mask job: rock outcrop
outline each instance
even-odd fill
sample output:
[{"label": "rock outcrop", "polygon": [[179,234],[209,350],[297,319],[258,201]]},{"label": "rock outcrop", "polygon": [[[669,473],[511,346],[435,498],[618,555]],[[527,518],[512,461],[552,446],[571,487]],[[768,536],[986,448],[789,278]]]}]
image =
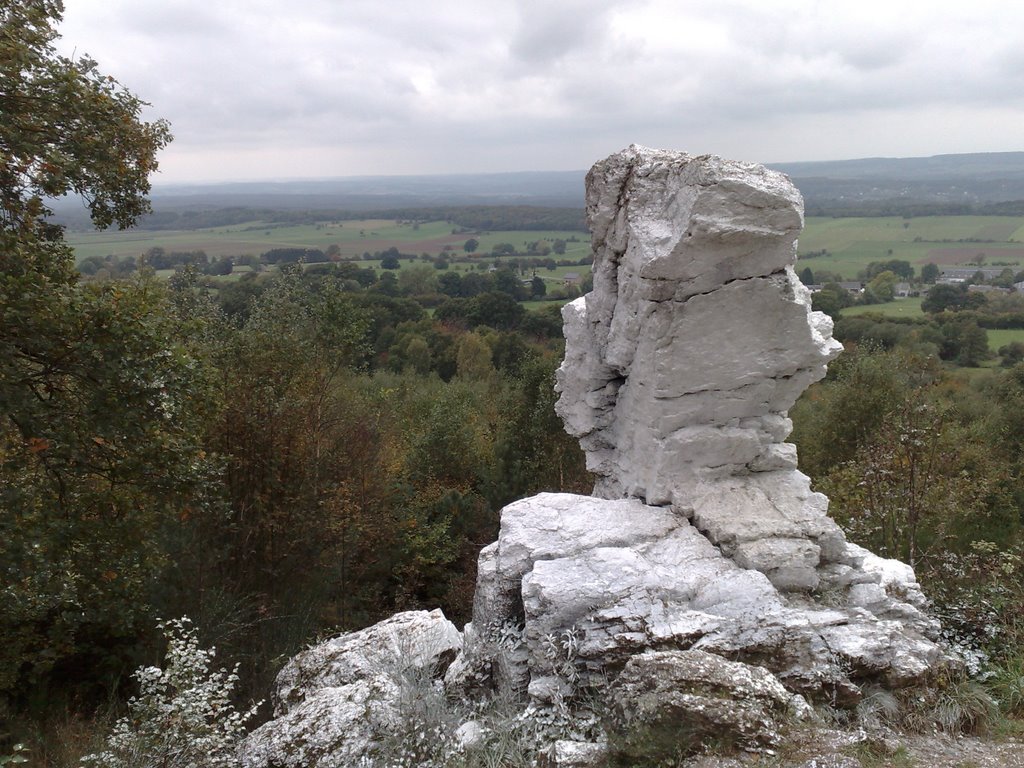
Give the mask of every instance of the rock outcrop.
[{"label": "rock outcrop", "polygon": [[462,635],[438,610],[401,613],[359,632],[350,633],[308,649],[292,659],[277,677],[275,695],[275,718],[251,733],[239,749],[239,764],[245,768],[331,768],[350,765],[373,765],[372,757],[388,734],[398,728],[407,713],[409,682],[420,685],[423,679],[440,678],[462,647]]},{"label": "rock outcrop", "polygon": [[[550,724],[572,715],[572,707],[597,692],[625,721],[724,733],[749,748],[772,743],[781,717],[806,708],[805,699],[855,706],[865,683],[893,688],[920,684],[948,663],[911,568],[851,545],[827,514],[828,502],[798,470],[787,411],[842,347],[831,338],[831,319],[810,309],[809,295],[793,272],[803,201],[786,177],[760,166],[633,147],[598,163],[587,177],[587,202],[594,249],[594,291],[564,307],[566,355],[557,377],[558,413],[583,447],[597,479],[593,495],[541,494],[503,509],[499,538],[481,551],[472,620],[461,635],[438,614],[407,614],[309,650],[292,661],[278,677],[277,718],[252,734],[241,752],[245,767],[374,764],[381,736],[400,714],[403,681],[380,671],[399,664],[443,680],[448,697],[471,701],[498,688],[522,702],[521,722],[546,739],[548,766],[597,765],[609,746],[586,727],[562,736]],[[455,750],[486,742],[488,729],[471,718],[452,731]]]},{"label": "rock outcrop", "polygon": [[754,749],[778,746],[782,726],[794,720],[809,717],[810,709],[802,698],[791,695],[773,675],[763,668],[729,661],[715,654],[691,650],[687,651],[650,651],[632,657],[616,681],[612,691],[614,718],[632,741],[650,740],[652,732],[659,732],[692,752],[699,751],[699,745],[709,740]]},{"label": "rock outcrop", "polygon": [[638,652],[694,648],[768,667],[792,691],[843,704],[856,703],[862,682],[873,681],[892,687],[918,683],[944,662],[945,654],[934,641],[938,625],[921,611],[924,601],[911,570],[849,544],[827,512],[827,501],[796,468],[796,448],[784,442],[792,427],[786,413],[806,386],[825,375],[825,364],[842,349],[831,337],[831,318],[810,309],[809,294],[792,271],[802,219],[802,199],[786,177],[761,166],[632,147],[595,165],[587,179],[587,209],[593,237],[594,291],[564,307],[566,354],[557,376],[558,413],[586,451],[588,468],[598,476],[593,498],[547,493],[505,507],[498,541],[482,551],[466,655],[454,668],[493,666],[494,646],[486,637],[497,626],[522,625],[523,646],[503,660],[504,676],[540,702],[561,694],[558,660],[552,661],[551,638],[571,637],[582,677],[615,676]]}]

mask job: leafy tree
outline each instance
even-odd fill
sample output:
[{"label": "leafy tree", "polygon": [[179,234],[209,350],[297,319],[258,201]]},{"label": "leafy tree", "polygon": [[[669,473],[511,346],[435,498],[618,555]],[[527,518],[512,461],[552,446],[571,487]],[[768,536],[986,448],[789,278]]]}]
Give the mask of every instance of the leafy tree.
[{"label": "leafy tree", "polygon": [[545,296],[547,291],[546,282],[540,276],[534,276],[531,282],[531,295],[535,298],[541,298]]},{"label": "leafy tree", "polygon": [[1024,360],[1024,343],[1018,341],[1014,341],[999,348],[998,353],[1001,359],[1000,364],[1002,367],[1009,368],[1013,367]]},{"label": "leafy tree", "polygon": [[494,274],[494,290],[505,293],[516,299],[526,299],[526,292],[519,277],[510,269],[499,269]]},{"label": "leafy tree", "polygon": [[977,367],[986,359],[990,357],[987,332],[975,322],[970,322],[959,328],[959,351],[956,362],[963,367]]},{"label": "leafy tree", "polygon": [[921,282],[928,284],[933,284],[940,274],[939,267],[933,263],[928,263],[923,266],[921,270]]},{"label": "leafy tree", "polygon": [[41,199],[59,197],[70,192],[85,196],[92,220],[102,229],[113,224],[128,226],[150,209],[145,194],[150,190],[148,176],[157,168],[156,153],[170,140],[168,125],[163,121],[147,123],[138,120],[144,103],[99,71],[95,62],[87,58],[73,60],[56,54],[52,42],[58,36],[54,28],[62,18],[63,4],[60,0],[25,0],[0,4],[0,115],[0,221],[5,232],[53,240],[57,233],[42,218],[46,210]]},{"label": "leafy tree", "polygon": [[465,241],[463,246],[463,250],[467,253],[474,253],[478,249],[479,245],[479,241],[474,238],[470,238]]},{"label": "leafy tree", "polygon": [[913,390],[931,383],[938,375],[935,364],[899,349],[884,353],[869,343],[852,347],[831,364],[826,381],[812,386],[792,409],[794,423],[793,442],[798,445],[801,468],[813,477],[822,476],[832,468],[852,459],[859,448],[871,440],[891,413],[897,410]]},{"label": "leafy tree", "polygon": [[968,292],[966,284],[953,285],[949,284],[937,284],[930,289],[922,303],[922,309],[929,313],[939,313],[947,310],[952,311],[977,308],[986,304],[986,299],[983,294]]},{"label": "leafy tree", "polygon": [[64,6],[57,0],[0,3],[0,299],[0,572],[5,591],[0,602],[0,697],[31,679],[41,701],[51,673],[97,675],[106,670],[124,643],[133,643],[148,610],[146,593],[163,565],[158,533],[166,522],[203,502],[211,471],[196,438],[207,391],[202,365],[186,342],[191,330],[172,310],[165,289],[143,277],[131,283],[80,285],[60,229],[46,222],[44,198],[73,193],[84,197],[96,226],[127,226],[148,210],[149,175],[156,167],[156,152],[170,140],[167,123],[140,121],[141,101],[98,71],[94,61],[57,56],[52,45]]},{"label": "leafy tree", "polygon": [[834,318],[838,317],[841,309],[851,305],[853,301],[848,291],[836,282],[829,282],[824,285],[822,289],[812,295],[812,308],[817,311],[822,311]]},{"label": "leafy tree", "polygon": [[461,296],[462,278],[458,272],[452,271],[448,271],[438,277],[438,288],[440,292],[451,297]]},{"label": "leafy tree", "polygon": [[426,340],[419,336],[415,336],[409,342],[406,348],[406,357],[409,364],[416,373],[423,375],[427,374],[430,370],[432,360],[429,346]]},{"label": "leafy tree", "polygon": [[867,266],[862,274],[863,279],[869,281],[881,274],[885,272],[892,272],[898,279],[909,280],[913,279],[914,273],[914,269],[908,261],[902,260],[892,259],[887,261],[872,262]]},{"label": "leafy tree", "polygon": [[814,280],[814,274],[811,268],[809,267],[805,267],[800,271],[799,276],[800,281],[805,285],[813,285],[815,281]]},{"label": "leafy tree", "polygon": [[436,292],[438,284],[436,272],[434,268],[427,264],[416,264],[401,270],[398,277],[398,287],[403,295],[421,295]]},{"label": "leafy tree", "polygon": [[883,422],[880,429],[865,442],[852,460],[830,472],[822,488],[833,501],[833,512],[857,540],[884,556],[899,558],[919,568],[923,557],[937,558],[960,527],[977,530],[987,515],[992,496],[999,494],[1000,469],[972,452],[970,443],[948,422],[949,414],[930,401],[927,391],[913,391]]},{"label": "leafy tree", "polygon": [[456,356],[456,370],[459,377],[471,380],[487,380],[493,376],[495,371],[492,362],[492,353],[490,348],[480,335],[470,332],[463,335],[458,342]]},{"label": "leafy tree", "polygon": [[495,291],[481,294],[470,301],[469,321],[472,327],[484,325],[501,330],[507,330],[518,327],[525,314],[525,310],[513,297],[506,293]]},{"label": "leafy tree", "polygon": [[594,478],[586,471],[583,451],[576,440],[567,434],[555,412],[554,372],[559,362],[557,355],[535,356],[524,361],[511,383],[512,389],[503,402],[498,431],[495,437],[495,460],[490,467],[489,498],[495,508],[537,492],[563,490],[587,494],[592,486]]},{"label": "leafy tree", "polygon": [[866,290],[870,290],[878,299],[881,303],[891,301],[894,297],[894,291],[895,285],[898,280],[897,276],[894,272],[886,270],[875,275],[868,285]]},{"label": "leafy tree", "polygon": [[244,327],[226,332],[216,346],[222,409],[208,425],[207,445],[223,462],[227,510],[214,510],[197,521],[204,558],[195,564],[198,580],[214,582],[239,605],[251,606],[267,619],[278,616],[292,594],[317,595],[316,580],[324,575],[316,566],[338,543],[339,530],[333,530],[324,517],[326,508],[346,509],[337,496],[341,484],[350,471],[340,459],[358,440],[359,425],[353,423],[366,415],[350,399],[343,384],[365,358],[370,318],[343,289],[327,284],[314,291],[296,267],[289,267],[256,300]]}]

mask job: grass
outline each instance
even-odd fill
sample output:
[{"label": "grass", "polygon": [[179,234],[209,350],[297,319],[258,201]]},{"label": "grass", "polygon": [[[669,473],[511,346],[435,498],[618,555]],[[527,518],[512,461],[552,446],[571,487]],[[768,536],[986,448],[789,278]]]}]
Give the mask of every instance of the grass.
[{"label": "grass", "polygon": [[881,304],[847,307],[841,311],[842,316],[853,317],[868,314],[879,314],[886,317],[923,317],[925,313],[921,308],[921,298],[907,298]]},{"label": "grass", "polygon": [[1015,341],[1024,343],[1024,329],[987,329],[988,340],[990,349],[996,353],[1000,347]]},{"label": "grass", "polygon": [[[917,271],[927,262],[935,262],[942,268],[977,260],[978,254],[984,254],[986,263],[991,266],[1002,261],[1024,265],[1024,217],[966,216],[931,216],[906,219],[897,217],[861,218],[840,218],[810,217],[800,238],[799,251],[804,254],[825,249],[830,255],[799,259],[797,270],[808,266],[813,270],[836,271],[846,279],[852,279],[871,262],[896,259],[909,261]],[[987,240],[995,242],[970,242]]]},{"label": "grass", "polygon": [[565,255],[551,254],[552,258],[577,260],[588,255],[590,250],[589,236],[581,232],[553,231],[500,231],[477,234],[452,232],[452,224],[443,221],[416,223],[377,219],[338,222],[326,221],[311,225],[281,226],[255,221],[230,226],[196,230],[70,231],[66,238],[74,249],[78,261],[93,256],[137,256],[158,245],[168,251],[189,251],[202,250],[212,257],[252,254],[257,255],[274,248],[291,247],[326,249],[333,244],[338,246],[343,258],[358,259],[365,253],[373,253],[395,247],[405,253],[441,253],[445,246],[450,246],[456,256],[465,256],[463,245],[471,236],[479,241],[477,253],[488,259],[494,244],[509,243],[522,250],[532,241],[576,238],[576,242],[567,242]]}]

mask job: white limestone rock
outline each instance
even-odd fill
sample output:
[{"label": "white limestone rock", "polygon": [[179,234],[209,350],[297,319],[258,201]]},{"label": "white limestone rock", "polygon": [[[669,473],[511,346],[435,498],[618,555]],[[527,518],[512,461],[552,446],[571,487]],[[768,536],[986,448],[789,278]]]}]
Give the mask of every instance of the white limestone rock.
[{"label": "white limestone rock", "polygon": [[634,496],[656,505],[671,503],[686,505],[701,480],[766,469],[796,469],[793,450],[778,448],[790,428],[784,414],[804,389],[825,374],[825,364],[842,349],[831,337],[831,319],[810,311],[809,294],[793,273],[796,237],[802,225],[802,199],[786,177],[759,166],[632,147],[594,166],[587,178],[587,202],[594,247],[594,291],[563,309],[568,350],[558,375],[558,412],[587,452],[588,467],[600,477],[594,493],[605,497]]},{"label": "white limestone rock", "polygon": [[446,619],[439,609],[431,611],[415,611],[400,613],[360,631],[345,634],[312,647],[292,658],[277,676],[275,696],[275,714],[280,715],[302,701],[310,692],[326,688],[337,688],[359,680],[367,679],[399,669],[434,670],[441,676],[462,647],[462,636],[456,627]]},{"label": "white limestone rock", "polygon": [[[861,682],[909,683],[922,679],[944,656],[932,639],[935,623],[894,595],[863,605],[847,601],[846,594],[864,583],[879,588],[880,577],[841,564],[846,581],[837,587],[838,576],[824,572],[835,607],[818,605],[809,594],[780,591],[764,573],[730,558],[683,515],[669,507],[651,507],[634,500],[603,500],[565,494],[543,494],[505,507],[498,541],[487,548],[488,561],[506,566],[516,575],[518,589],[497,590],[497,569],[480,570],[477,594],[499,597],[476,602],[473,621],[466,629],[466,654],[454,663],[451,671],[502,668],[501,681],[543,703],[567,693],[560,680],[559,659],[551,659],[551,642],[572,642],[581,685],[597,684],[620,671],[634,654],[653,649],[701,649],[768,666],[789,688],[812,697],[856,703]],[[522,626],[521,640],[502,649],[483,627]],[[449,679],[452,690],[466,690],[467,686]],[[893,621],[898,606],[904,606],[902,621]],[[854,549],[847,559],[863,557]],[[781,538],[753,539],[777,543]]]},{"label": "white limestone rock", "polygon": [[[793,272],[803,202],[786,177],[762,167],[633,146],[595,165],[587,178],[587,206],[594,247],[594,291],[564,307],[566,354],[557,376],[558,413],[586,451],[588,467],[598,475],[594,497],[542,494],[504,508],[499,539],[481,554],[470,642],[458,670],[490,670],[513,688],[541,702],[565,697],[565,664],[556,647],[572,647],[573,684],[594,684],[621,671],[637,653],[663,649],[698,649],[765,665],[791,690],[848,704],[856,703],[861,682],[907,685],[919,682],[946,660],[910,569],[851,546],[827,513],[828,502],[797,469],[795,447],[784,442],[793,427],[786,411],[840,350],[827,316],[811,311],[809,294]],[[522,626],[521,644],[500,654],[490,637],[498,626]]]},{"label": "white limestone rock", "polygon": [[239,747],[238,758],[242,768],[330,768],[346,765],[374,765],[371,755],[401,716],[405,684],[423,677],[439,679],[462,648],[462,635],[438,610],[401,613],[366,629],[341,636],[308,649],[290,660],[277,678],[275,718],[249,734]]},{"label": "white limestone rock", "polygon": [[326,687],[309,691],[302,700],[283,714],[252,732],[242,743],[237,754],[241,768],[333,768],[337,766],[358,765],[360,760],[369,756],[380,742],[380,736],[395,719],[397,710],[394,704],[399,695],[397,687],[384,676],[379,675],[335,687]]},{"label": "white limestone rock", "polygon": [[547,755],[542,755],[537,764],[543,768],[602,768],[607,765],[608,746],[604,743],[585,742],[569,740],[557,740],[551,747]]}]

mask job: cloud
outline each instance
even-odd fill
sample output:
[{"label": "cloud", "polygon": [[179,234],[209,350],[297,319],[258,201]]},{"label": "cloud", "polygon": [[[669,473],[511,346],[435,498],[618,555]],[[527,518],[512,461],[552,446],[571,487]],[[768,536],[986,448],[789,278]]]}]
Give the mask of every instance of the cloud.
[{"label": "cloud", "polygon": [[[62,50],[91,53],[101,66],[154,105],[152,112],[170,118],[177,139],[162,160],[167,177],[288,175],[300,176],[585,167],[602,155],[634,141],[782,160],[893,154],[899,146],[919,147],[917,153],[1019,148],[1024,99],[1018,85],[1024,65],[1024,8],[996,0],[833,3],[820,0],[618,0],[499,0],[472,6],[461,1],[295,0],[77,0],[67,6]],[[991,121],[974,134],[942,130],[947,125],[968,125],[971,114]],[[901,133],[887,138],[876,127],[884,115]]]}]

